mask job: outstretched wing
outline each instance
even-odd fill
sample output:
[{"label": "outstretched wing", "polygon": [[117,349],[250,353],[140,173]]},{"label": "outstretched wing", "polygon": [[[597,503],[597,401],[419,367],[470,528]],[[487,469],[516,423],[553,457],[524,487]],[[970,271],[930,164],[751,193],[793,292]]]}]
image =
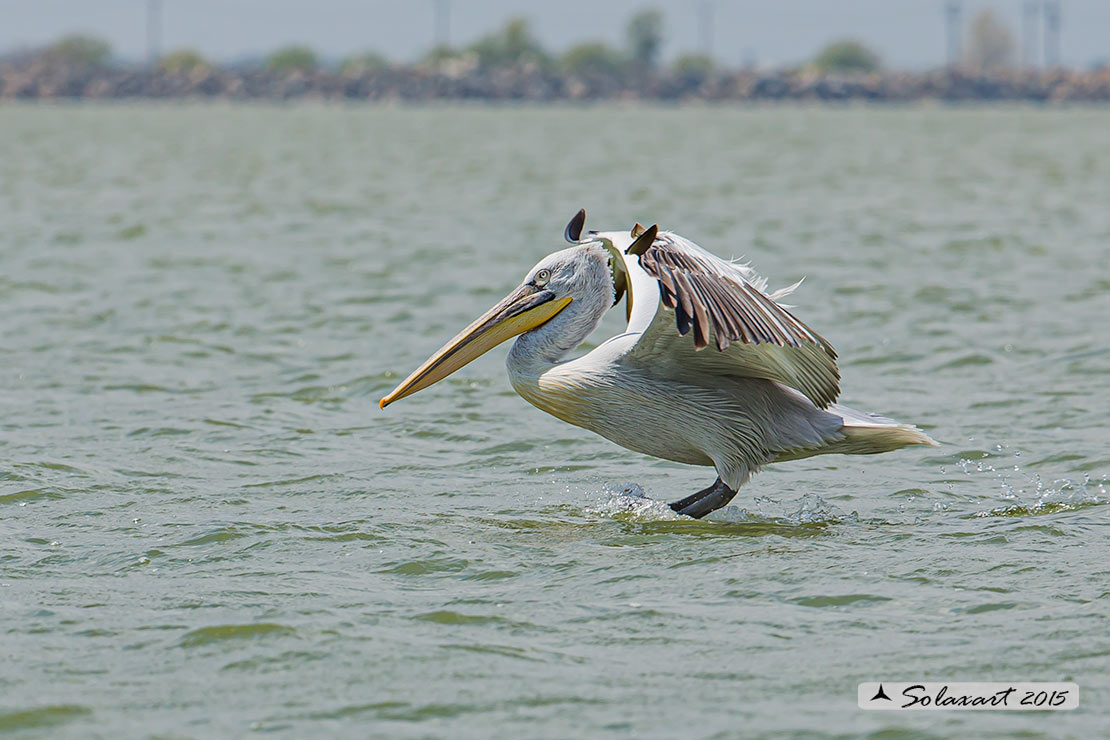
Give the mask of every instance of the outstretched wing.
[{"label": "outstretched wing", "polygon": [[632,244],[623,258],[628,271],[643,270],[646,276],[658,283],[659,300],[654,314],[646,325],[634,327],[636,310],[628,330],[642,333],[626,359],[642,365],[647,371],[671,375],[675,380],[690,372],[763,378],[795,388],[823,409],[839,395],[839,374],[833,347],[776,301],[795,287],[767,295],[765,282],[747,266],[720,259],[682,237],[668,232],[656,234],[654,226]]}]

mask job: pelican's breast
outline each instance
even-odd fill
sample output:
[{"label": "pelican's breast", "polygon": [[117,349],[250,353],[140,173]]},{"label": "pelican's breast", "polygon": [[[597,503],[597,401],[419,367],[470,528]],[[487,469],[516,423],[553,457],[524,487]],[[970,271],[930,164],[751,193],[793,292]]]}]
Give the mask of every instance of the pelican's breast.
[{"label": "pelican's breast", "polygon": [[511,382],[517,393],[534,406],[566,422],[592,431],[624,447],[648,455],[690,464],[713,465],[702,445],[696,444],[699,410],[694,408],[675,408],[681,401],[673,388],[665,388],[646,378],[628,376],[617,363],[610,362],[598,349],[585,357],[552,366],[535,375],[509,367]]},{"label": "pelican's breast", "polygon": [[536,407],[566,422],[595,431],[589,421],[596,415],[591,400],[595,394],[585,384],[566,374],[553,372],[553,368],[537,376],[516,372],[510,367],[510,380],[515,391],[523,398]]}]

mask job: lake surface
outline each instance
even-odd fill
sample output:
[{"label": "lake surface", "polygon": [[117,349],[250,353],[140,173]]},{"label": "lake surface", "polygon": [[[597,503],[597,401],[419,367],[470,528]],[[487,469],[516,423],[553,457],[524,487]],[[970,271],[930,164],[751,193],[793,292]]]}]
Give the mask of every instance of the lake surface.
[{"label": "lake surface", "polygon": [[[384,738],[1093,737],[1110,723],[1110,112],[1102,110],[397,107],[0,106],[0,732],[29,737],[379,737]],[[659,223],[726,257],[745,255],[778,287],[808,276],[790,303],[840,351],[844,404],[919,424],[944,445],[867,457],[821,457],[769,467],[709,521],[679,520],[661,505],[619,493],[629,485],[669,501],[712,483],[713,471],[648,459],[540,413],[510,390],[501,347],[442,383],[380,412],[376,402],[434,349],[512,288],[542,255],[560,248],[564,223],[583,205],[593,229]],[[855,707],[858,682],[879,680],[1076,681],[1082,694],[1076,712],[867,713]],[[612,311],[595,340],[623,329]]]}]

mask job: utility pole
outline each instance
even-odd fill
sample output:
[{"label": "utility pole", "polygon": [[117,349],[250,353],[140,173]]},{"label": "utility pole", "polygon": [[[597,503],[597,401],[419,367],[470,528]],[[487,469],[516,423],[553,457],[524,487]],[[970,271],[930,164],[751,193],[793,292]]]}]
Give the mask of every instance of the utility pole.
[{"label": "utility pole", "polygon": [[445,47],[449,46],[450,40],[450,0],[432,0],[433,5],[434,27],[433,31],[435,43],[437,47]]},{"label": "utility pole", "polygon": [[1036,47],[1037,39],[1037,25],[1040,13],[1039,0],[1025,0],[1024,6],[1023,51],[1023,60],[1026,67],[1034,70],[1038,65],[1038,56]]},{"label": "utility pole", "polygon": [[960,64],[962,54],[961,43],[962,31],[961,24],[962,4],[961,0],[948,0],[945,5],[946,27],[946,43],[947,63],[950,68],[957,68]]},{"label": "utility pole", "polygon": [[714,4],[713,0],[702,0],[698,6],[698,28],[699,46],[703,54],[707,57],[713,58],[713,46]]},{"label": "utility pole", "polygon": [[157,64],[161,56],[161,30],[162,0],[147,0],[146,7],[147,12],[146,25],[148,62],[152,65]]},{"label": "utility pole", "polygon": [[1060,62],[1060,0],[1044,0],[1044,63],[1047,69],[1058,66]]}]

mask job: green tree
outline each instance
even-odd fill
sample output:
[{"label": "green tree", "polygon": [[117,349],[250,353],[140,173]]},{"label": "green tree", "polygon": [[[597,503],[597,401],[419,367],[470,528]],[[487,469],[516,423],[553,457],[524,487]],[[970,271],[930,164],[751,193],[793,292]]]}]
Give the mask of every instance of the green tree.
[{"label": "green tree", "polygon": [[464,53],[445,44],[441,44],[435,46],[427,52],[422,60],[424,64],[435,66],[449,60],[456,59]]},{"label": "green tree", "polygon": [[270,54],[266,59],[265,65],[268,70],[278,74],[288,74],[296,72],[305,73],[315,71],[318,66],[317,56],[311,48],[299,45],[292,45],[277,50]]},{"label": "green tree", "polygon": [[657,63],[663,36],[662,27],[663,18],[661,12],[655,9],[645,9],[634,14],[628,21],[626,31],[630,54],[635,63],[642,67],[652,67]]},{"label": "green tree", "polygon": [[688,84],[700,85],[713,73],[715,65],[711,57],[704,54],[685,54],[677,59],[673,66],[673,73]]},{"label": "green tree", "polygon": [[518,67],[530,63],[546,66],[550,63],[550,58],[539,42],[533,37],[527,20],[523,18],[511,18],[503,28],[478,40],[469,49],[477,56],[479,66],[484,68],[503,67]]},{"label": "green tree", "polygon": [[345,74],[363,74],[373,71],[381,70],[389,67],[389,61],[383,56],[373,52],[366,52],[353,55],[344,60],[341,66],[341,71]]},{"label": "green tree", "polygon": [[1004,23],[1000,21],[989,8],[978,13],[971,21],[967,46],[964,62],[967,68],[977,73],[988,73],[1012,66],[1014,58],[1015,43],[1012,35]]},{"label": "green tree", "polygon": [[576,45],[565,52],[560,59],[560,66],[565,73],[584,77],[599,76],[615,77],[621,75],[626,69],[626,59],[622,53],[601,42],[585,42]]},{"label": "green tree", "polygon": [[60,39],[47,49],[47,54],[51,57],[67,64],[85,67],[98,67],[103,66],[109,61],[111,54],[111,45],[105,41],[94,37],[80,35],[72,35]]},{"label": "green tree", "polygon": [[852,39],[846,39],[833,42],[824,47],[814,59],[813,66],[819,71],[829,73],[868,73],[878,71],[881,67],[881,61],[878,55],[863,43]]},{"label": "green tree", "polygon": [[213,66],[198,53],[192,50],[178,50],[164,55],[158,65],[160,70],[168,74],[179,75],[189,75],[196,72],[210,70]]}]

